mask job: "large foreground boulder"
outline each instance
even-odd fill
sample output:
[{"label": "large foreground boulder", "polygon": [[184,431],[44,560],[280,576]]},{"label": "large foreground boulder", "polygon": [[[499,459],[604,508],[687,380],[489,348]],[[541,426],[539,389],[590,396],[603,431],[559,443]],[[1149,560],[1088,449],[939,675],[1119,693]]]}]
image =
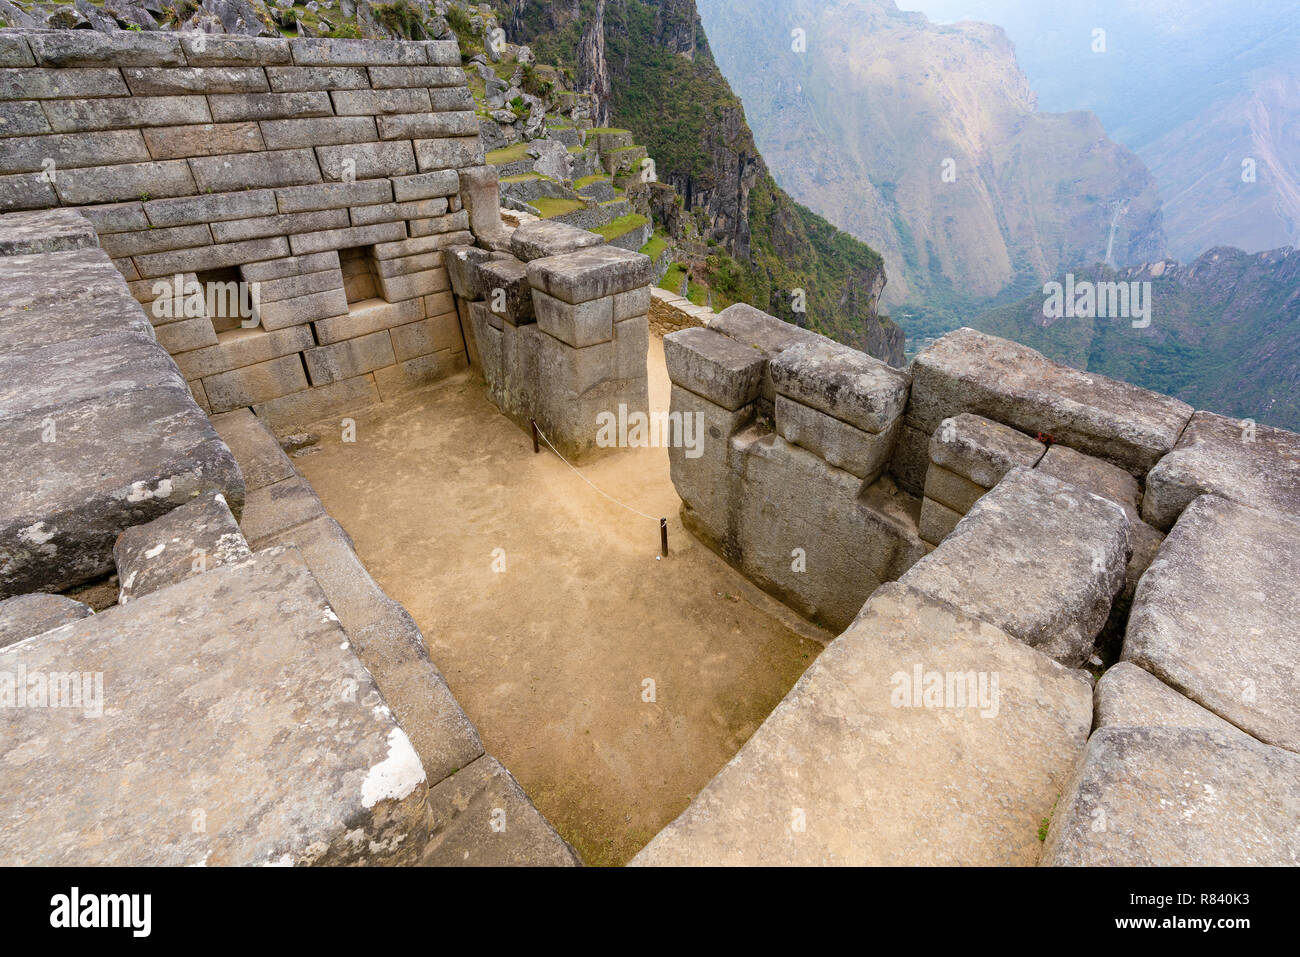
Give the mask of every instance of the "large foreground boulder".
[{"label": "large foreground boulder", "polygon": [[1091,721],[1091,689],[1084,675],[1067,669],[996,628],[913,589],[894,583],[878,590],[851,628],[828,647],[750,740],[684,812],[633,860],[639,865],[995,865],[1036,863],[1041,848],[1038,833],[1083,749]]}]

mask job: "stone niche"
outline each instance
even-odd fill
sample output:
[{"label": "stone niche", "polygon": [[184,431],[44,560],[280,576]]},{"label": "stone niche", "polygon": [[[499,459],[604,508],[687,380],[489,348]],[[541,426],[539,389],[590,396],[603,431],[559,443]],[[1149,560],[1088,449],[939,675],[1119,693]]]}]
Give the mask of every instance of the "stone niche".
[{"label": "stone niche", "polygon": [[5,34],[0,49],[0,79],[0,113],[18,120],[0,124],[0,213],[61,206],[79,209],[150,318],[158,341],[175,359],[198,405],[212,415],[247,406],[281,432],[425,385],[465,368],[469,360],[442,256],[447,246],[476,242],[462,194],[487,176],[472,102],[456,42],[206,37],[199,45],[190,34],[74,31]]}]

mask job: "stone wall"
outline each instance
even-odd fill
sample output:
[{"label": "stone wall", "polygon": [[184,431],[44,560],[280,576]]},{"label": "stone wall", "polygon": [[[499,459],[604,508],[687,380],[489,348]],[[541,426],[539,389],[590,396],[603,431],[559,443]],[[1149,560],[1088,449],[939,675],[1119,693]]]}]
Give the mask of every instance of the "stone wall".
[{"label": "stone wall", "polygon": [[660,337],[681,329],[706,326],[715,314],[712,309],[696,305],[686,298],[655,286],[651,289],[652,297],[650,313],[650,324],[653,331]]},{"label": "stone wall", "polygon": [[[595,452],[601,445],[600,418],[648,412],[647,360],[653,265],[648,256],[606,245],[600,236],[563,223],[541,220],[504,232],[495,251],[477,247],[449,247],[447,263],[474,364],[482,371],[490,397],[500,410],[524,426],[533,419],[558,452],[569,458],[581,458]],[[484,209],[494,208],[491,195],[476,201]]]},{"label": "stone wall", "polygon": [[[923,351],[900,386],[890,387],[878,370],[759,313],[733,307],[702,328],[675,332],[665,339],[675,410],[699,414],[708,440],[695,461],[674,448],[671,466],[687,523],[747,575],[806,614],[847,625],[738,754],[633,863],[658,865],[813,864],[1293,865],[1300,857],[1300,717],[1295,620],[1300,589],[1300,436],[1192,409],[1167,397],[1058,365],[1027,348],[963,328]],[[789,562],[792,544],[808,542],[804,574]]]},{"label": "stone wall", "polygon": [[[456,42],[253,39],[188,33],[0,32],[0,211],[74,206],[95,224],[101,243],[146,311],[202,408],[214,414],[248,406],[281,431],[435,381],[467,365],[466,349],[441,256],[447,245],[473,243],[459,172],[483,164],[478,125]],[[205,293],[223,283],[246,283],[246,302],[258,297],[252,317]]]}]

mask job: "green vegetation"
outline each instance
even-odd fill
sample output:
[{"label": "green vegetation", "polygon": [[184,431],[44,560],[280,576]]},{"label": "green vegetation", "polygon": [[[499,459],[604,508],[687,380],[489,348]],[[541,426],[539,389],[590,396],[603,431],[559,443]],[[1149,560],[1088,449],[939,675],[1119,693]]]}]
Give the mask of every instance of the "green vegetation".
[{"label": "green vegetation", "polygon": [[653,261],[658,262],[660,257],[668,246],[668,240],[664,233],[660,230],[656,230],[650,239],[640,250],[641,253],[650,257]]},{"label": "green vegetation", "polygon": [[585,208],[585,203],[580,200],[560,199],[548,197],[539,197],[529,202],[530,205],[537,209],[543,219],[552,219]]},{"label": "green vegetation", "polygon": [[487,165],[501,166],[520,161],[528,158],[528,145],[525,141],[510,146],[488,152],[485,158]]},{"label": "green vegetation", "polygon": [[582,189],[602,181],[609,181],[609,177],[603,174],[598,173],[580,178],[574,182],[574,186],[575,190],[581,191]]},{"label": "green vegetation", "polygon": [[649,221],[645,216],[633,213],[618,217],[607,224],[593,231],[603,236],[607,241],[615,239],[645,225]]},{"label": "green vegetation", "polygon": [[374,14],[380,23],[394,33],[402,37],[413,40],[422,40],[427,38],[427,33],[424,28],[422,15],[417,9],[408,4],[406,0],[394,0],[393,4],[373,4]]}]

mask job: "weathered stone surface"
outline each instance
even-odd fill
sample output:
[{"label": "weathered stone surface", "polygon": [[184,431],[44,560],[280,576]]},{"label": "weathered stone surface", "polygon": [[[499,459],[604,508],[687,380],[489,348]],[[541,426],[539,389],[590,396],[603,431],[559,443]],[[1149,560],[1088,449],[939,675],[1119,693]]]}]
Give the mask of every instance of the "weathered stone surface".
[{"label": "weathered stone surface", "polygon": [[200,44],[196,34],[181,34],[181,42],[186,62],[191,66],[267,66],[291,63],[288,41],[280,38],[251,37],[224,35],[204,35]]},{"label": "weathered stone surface", "polygon": [[[40,803],[15,799],[0,803],[0,853],[6,865],[199,865],[407,863],[418,857],[427,838],[426,782],[418,757],[360,660],[301,557],[292,549],[261,553],[251,562],[221,568],[74,624],[49,637],[0,650],[0,671],[101,674],[100,717],[88,722],[82,708],[0,708],[0,757],[8,769],[3,787],[12,795],[43,793]],[[196,809],[202,811],[205,828],[193,827]]]},{"label": "weathered stone surface", "polygon": [[51,69],[28,68],[0,70],[0,100],[54,100],[87,97],[125,97],[130,93],[119,69],[93,68]]},{"label": "weathered stone surface", "polygon": [[238,266],[244,263],[287,257],[290,251],[288,243],[284,237],[267,237],[260,239],[207,246],[139,256],[133,260],[140,275],[147,278],[171,277],[178,273],[189,273]]},{"label": "weathered stone surface", "polygon": [[920,538],[927,543],[937,546],[955,529],[962,518],[963,514],[926,495],[923,499],[918,530]]},{"label": "weathered stone surface", "polygon": [[1142,506],[1143,519],[1158,529],[1168,532],[1182,511],[1200,494],[1212,494],[1266,511],[1300,515],[1300,435],[1200,411],[1191,420],[1172,453],[1164,457],[1150,473]]},{"label": "weathered stone surface", "polygon": [[259,316],[263,329],[274,331],[347,314],[348,308],[347,298],[343,288],[333,288],[317,293],[265,303],[260,307]]},{"label": "weathered stone surface", "polygon": [[899,580],[991,623],[1064,664],[1077,667],[1089,659],[1115,597],[1123,588],[1128,555],[1128,521],[1120,507],[1038,472],[1018,467],[982,498],[939,547]]},{"label": "weathered stone surface", "polygon": [[880,434],[864,431],[838,418],[777,393],[775,404],[776,431],[788,441],[809,450],[832,466],[845,470],[870,484],[882,474],[892,452],[894,440],[901,421],[897,419]]},{"label": "weathered stone surface", "polygon": [[299,352],[315,345],[310,326],[301,325],[279,330],[268,331],[256,328],[227,330],[219,335],[217,344],[176,355],[174,359],[183,374],[190,380],[214,375]]},{"label": "weathered stone surface", "polygon": [[0,256],[6,257],[56,252],[98,246],[99,242],[94,227],[88,219],[75,210],[56,209],[33,212],[11,213],[0,217]]},{"label": "weathered stone surface", "polygon": [[322,346],[338,343],[416,321],[423,317],[424,313],[418,301],[412,300],[391,303],[378,299],[353,304],[346,314],[314,322],[317,340]]},{"label": "weathered stone surface", "polygon": [[1128,661],[1120,661],[1106,671],[1098,681],[1094,693],[1095,727],[1135,727],[1202,728],[1221,731],[1245,737],[1244,732],[1180,694],[1142,668]]},{"label": "weathered stone surface", "polygon": [[163,129],[149,129],[142,131],[149,154],[153,159],[161,160],[195,156],[207,156],[261,150],[270,146],[264,142],[262,133],[257,124],[249,122],[242,123],[206,124],[170,127]]},{"label": "weathered stone surface", "polygon": [[[540,329],[549,336],[571,347],[581,349],[612,341],[614,334],[612,297],[605,297],[574,305],[555,298],[539,290],[531,289],[531,295],[536,319]],[[488,287],[489,309],[491,305],[492,288]],[[489,281],[489,275],[484,271],[483,278],[485,283]],[[502,314],[497,317],[498,322],[505,318]]]},{"label": "weathered stone surface", "polygon": [[959,515],[965,515],[988,490],[964,477],[933,463],[927,473],[924,493],[924,497],[942,505]]},{"label": "weathered stone surface", "polygon": [[567,254],[605,244],[602,236],[553,220],[540,220],[517,227],[510,237],[510,250],[516,258],[526,263],[546,258]]},{"label": "weathered stone surface", "polygon": [[[0,481],[0,596],[38,590],[57,592],[111,572],[111,544],[123,529],[146,522],[208,490],[222,491],[234,511],[242,507],[245,483],[234,460],[194,402],[189,389],[182,383],[179,387],[145,389],[63,408],[56,414],[13,418],[0,433],[2,460],[24,462],[23,470],[5,470]],[[56,441],[44,441],[52,418]]]},{"label": "weathered stone surface", "polygon": [[372,377],[365,375],[300,392],[255,405],[254,411],[260,419],[264,419],[277,435],[293,432],[318,421],[356,411],[379,401],[379,395]]},{"label": "weathered stone surface", "polygon": [[1122,657],[1145,668],[1174,689],[1262,741],[1293,751],[1300,751],[1300,698],[1295,694],[1300,677],[1300,636],[1294,624],[1300,614],[1300,525],[1215,496],[1201,496],[1186,509],[1137,587]]},{"label": "weathered stone surface", "polygon": [[110,334],[101,336],[0,352],[0,420],[51,415],[57,424],[58,411],[89,401],[160,388],[183,388],[184,380],[166,352],[150,337],[137,334]]},{"label": "weathered stone surface", "polygon": [[1047,451],[1044,444],[1009,427],[969,413],[963,413],[940,422],[928,444],[929,461],[986,489],[992,488],[1012,469],[1018,466],[1033,468]]},{"label": "weathered stone surface", "polygon": [[754,401],[758,396],[766,363],[765,357],[729,338],[702,328],[688,328],[671,333],[663,338],[665,360],[670,380],[676,385],[686,389],[732,412]]},{"label": "weathered stone surface", "polygon": [[0,601],[0,648],[7,646],[90,616],[94,611],[87,605],[64,596],[37,593],[20,595]]},{"label": "weathered stone surface", "polygon": [[371,334],[308,350],[302,354],[313,385],[324,385],[355,377],[396,362],[389,336],[385,330]]},{"label": "weathered stone surface", "polygon": [[512,325],[522,325],[537,321],[533,299],[533,291],[528,279],[527,267],[518,259],[502,257],[484,262],[478,270],[487,296],[488,307]]},{"label": "weathered stone surface", "polygon": [[1144,728],[1108,727],[1099,729],[1089,741],[1085,757],[1055,810],[1043,854],[1043,863],[1061,866],[1296,866],[1300,856],[1300,756],[1256,742],[1238,733],[1196,728]]},{"label": "weathered stone surface", "polygon": [[41,106],[54,132],[78,132],[94,130],[198,124],[212,122],[205,97],[193,95],[160,97],[144,97],[138,96],[83,100],[49,100]]},{"label": "weathered stone surface", "polygon": [[273,66],[266,69],[270,89],[276,93],[288,93],[369,88],[369,78],[364,67],[323,66],[319,67],[287,67]]},{"label": "weathered stone surface", "polygon": [[334,112],[341,116],[357,115],[370,116],[383,114],[426,113],[431,109],[428,94],[424,89],[396,89],[380,90],[363,89],[357,90],[334,91],[331,95]]},{"label": "weathered stone surface", "polygon": [[933,434],[943,420],[967,411],[1000,422],[1027,433],[1051,435],[1056,441],[1118,465],[1141,477],[1173,447],[1193,410],[1183,402],[1121,382],[1054,363],[1032,349],[966,328],[948,334],[922,352],[912,364],[913,386],[906,416],[917,426]]},{"label": "weathered stone surface", "polygon": [[249,492],[244,514],[241,520],[241,529],[249,542],[258,547],[272,540],[275,536],[320,518],[327,517],[327,513],[311,485],[305,479],[295,476]]},{"label": "weathered stone surface", "polygon": [[1098,495],[1120,506],[1133,524],[1139,523],[1138,504],[1141,492],[1137,480],[1127,471],[1100,459],[1085,455],[1065,446],[1055,445],[1050,447],[1036,467],[1039,471]]},{"label": "weathered stone surface", "polygon": [[190,161],[200,192],[226,192],[259,187],[279,187],[321,182],[321,174],[314,151],[307,149],[269,151],[195,158]]},{"label": "weathered stone surface", "polygon": [[358,558],[347,535],[335,520],[324,516],[273,536],[269,542],[297,545],[353,644],[418,753],[430,780],[442,780],[484,754],[478,733],[448,689],[439,671],[431,662],[422,636],[406,611],[379,589]]},{"label": "weathered stone surface", "polygon": [[912,495],[921,495],[930,462],[928,449],[931,436],[913,426],[904,417],[889,468],[890,474],[898,484],[899,488]]},{"label": "weathered stone surface", "polygon": [[216,414],[259,403],[307,389],[308,385],[301,361],[296,354],[206,377],[203,382],[212,412]]},{"label": "weathered stone surface", "polygon": [[802,342],[784,350],[770,362],[770,373],[776,393],[870,433],[888,432],[900,417],[907,400],[909,380],[906,374],[849,347],[825,339],[820,342]]},{"label": "weathered stone surface", "polygon": [[897,578],[921,558],[925,550],[912,523],[859,500],[863,482],[855,475],[833,467],[809,451],[792,445],[776,434],[747,439],[751,432],[734,438],[730,465],[742,470],[744,486],[733,500],[731,553],[740,556],[740,566],[746,575],[809,619],[835,632],[847,626],[876,587]]},{"label": "weathered stone surface", "polygon": [[537,867],[574,866],[581,863],[576,853],[536,809],[516,780],[495,758],[485,755],[459,773],[431,789],[429,797],[432,819],[430,839],[421,861],[424,866],[533,866]]},{"label": "weathered stone surface", "polygon": [[[152,326],[127,288],[108,256],[98,247],[61,252],[4,258],[0,278],[0,341],[7,350],[76,340],[108,334],[131,333],[153,336]],[[51,275],[60,277],[60,282],[50,282]],[[76,302],[76,309],[69,309],[69,302]]]},{"label": "weathered stone surface", "polygon": [[[996,865],[1036,863],[1041,847],[1037,834],[1084,746],[1091,720],[1091,691],[1088,682],[988,624],[963,615],[923,594],[894,583],[879,589],[850,628],[823,652],[759,730],[688,808],[633,860],[638,865]],[[910,686],[918,673],[938,676],[941,692],[937,700]],[[941,693],[949,675],[973,694],[961,700]],[[985,698],[978,700],[979,680],[985,680]]]},{"label": "weathered stone surface", "polygon": [[133,66],[137,65],[154,67],[183,66],[186,61],[182,54],[179,39],[172,34],[148,32],[127,32],[110,35],[91,30],[56,30],[50,32],[32,33],[26,36],[39,65],[48,67]]},{"label": "weathered stone surface", "polygon": [[532,260],[528,265],[528,276],[533,288],[569,304],[580,304],[650,285],[653,278],[653,263],[648,256],[608,246],[583,249],[572,253]]},{"label": "weathered stone surface", "polygon": [[119,604],[124,604],[217,567],[236,564],[250,559],[252,554],[236,520],[221,493],[207,493],[146,524],[130,528],[122,533],[114,544],[113,553],[119,579]]},{"label": "weathered stone surface", "polygon": [[482,165],[485,155],[478,135],[432,139],[417,139],[413,141],[416,157],[421,171],[470,168]]},{"label": "weathered stone surface", "polygon": [[[500,197],[498,177],[495,168],[488,166],[478,166],[461,169],[458,176],[460,198],[469,218],[469,227],[481,247],[504,252],[513,250],[513,235],[505,226],[500,217]],[[527,263],[528,258],[515,251],[515,256]],[[526,243],[521,239],[521,248]]]},{"label": "weathered stone surface", "polygon": [[268,428],[247,407],[211,417],[213,427],[230,449],[244,476],[249,499],[244,510],[244,520],[248,518],[252,492],[294,477],[296,473],[292,463]]},{"label": "weathered stone surface", "polygon": [[212,94],[208,96],[209,107],[214,121],[223,122],[321,116],[331,116],[333,111],[329,94],[324,92],[304,92],[300,93],[256,93]]},{"label": "weathered stone surface", "polygon": [[351,176],[361,179],[409,174],[416,171],[414,154],[410,143],[405,141],[392,141],[380,143],[350,143],[346,145],[326,146],[317,146],[316,150],[322,174],[327,181],[339,181]]},{"label": "weathered stone surface", "polygon": [[423,45],[396,40],[299,38],[290,40],[293,62],[299,65],[421,65],[428,62]]},{"label": "weathered stone surface", "polygon": [[233,97],[263,94],[269,89],[264,72],[259,69],[244,67],[191,67],[172,69],[142,67],[125,69],[123,73],[133,95],[154,96],[200,93],[216,96]]},{"label": "weathered stone surface", "polygon": [[275,214],[277,210],[274,190],[264,189],[239,192],[146,201],[143,208],[151,226],[158,228],[192,225],[201,225],[233,219],[241,219]]}]

